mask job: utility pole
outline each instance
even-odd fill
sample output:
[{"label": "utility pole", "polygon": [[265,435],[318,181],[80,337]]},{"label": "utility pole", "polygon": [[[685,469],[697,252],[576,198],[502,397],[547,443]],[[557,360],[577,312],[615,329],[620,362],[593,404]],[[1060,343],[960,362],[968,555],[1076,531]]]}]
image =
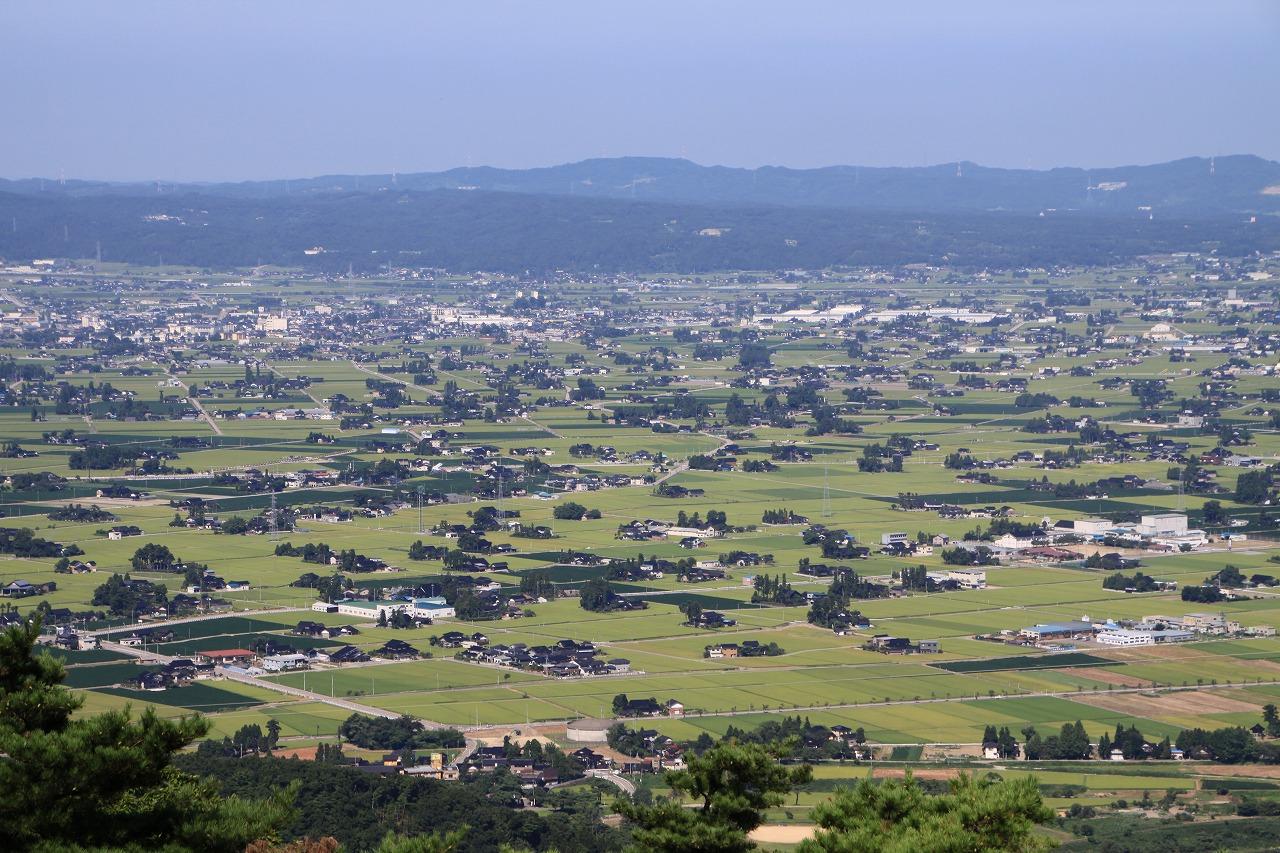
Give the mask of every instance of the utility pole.
[{"label": "utility pole", "polygon": [[828,517],[831,515],[829,477],[829,465],[824,463],[823,503],[823,516]]}]

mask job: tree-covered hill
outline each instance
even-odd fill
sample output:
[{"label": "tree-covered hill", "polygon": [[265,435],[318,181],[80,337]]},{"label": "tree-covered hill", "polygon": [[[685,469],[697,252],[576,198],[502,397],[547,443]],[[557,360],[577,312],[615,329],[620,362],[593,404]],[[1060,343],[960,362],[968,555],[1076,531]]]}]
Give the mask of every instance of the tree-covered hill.
[{"label": "tree-covered hill", "polygon": [[297,179],[208,184],[124,183],[40,180],[0,181],[0,191],[78,196],[188,193],[258,199],[290,195],[334,195],[453,189],[624,200],[733,205],[754,204],[907,211],[1010,211],[1034,213],[1047,209],[1131,214],[1150,206],[1159,217],[1204,217],[1231,213],[1280,212],[1280,163],[1247,154],[1212,158],[1186,158],[1166,163],[1098,168],[1067,167],[1044,170],[994,168],[967,162],[914,167],[874,167],[843,165],[806,169],[766,166],[754,169],[706,166],[680,159],[645,157],[603,158],[528,170],[472,167],[412,174],[337,175]]},{"label": "tree-covered hill", "polygon": [[346,271],[398,266],[501,271],[698,271],[934,263],[969,268],[1111,263],[1150,253],[1217,250],[1234,256],[1280,247],[1280,219],[1264,216],[1182,220],[1142,216],[1097,216],[1067,211],[1038,215],[1018,213],[911,213],[827,208],[630,201],[498,192],[436,190],[277,196],[258,198],[208,194],[94,195],[0,193],[0,256],[12,261],[43,257],[94,258],[140,264],[173,263],[219,268],[271,263]]}]

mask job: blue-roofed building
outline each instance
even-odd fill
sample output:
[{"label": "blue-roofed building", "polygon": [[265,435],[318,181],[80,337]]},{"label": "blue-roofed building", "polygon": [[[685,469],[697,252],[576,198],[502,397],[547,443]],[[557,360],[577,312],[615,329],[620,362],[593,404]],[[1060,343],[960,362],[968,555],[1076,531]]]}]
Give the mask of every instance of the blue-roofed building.
[{"label": "blue-roofed building", "polygon": [[448,605],[444,597],[415,598],[412,603],[412,615],[420,618],[424,617],[432,619],[443,618],[451,618],[455,616],[455,611],[453,607]]},{"label": "blue-roofed building", "polygon": [[1062,640],[1075,638],[1081,635],[1087,635],[1092,636],[1097,630],[1090,621],[1067,621],[1041,624],[1023,628],[1019,633],[1021,637],[1036,643],[1054,640]]}]

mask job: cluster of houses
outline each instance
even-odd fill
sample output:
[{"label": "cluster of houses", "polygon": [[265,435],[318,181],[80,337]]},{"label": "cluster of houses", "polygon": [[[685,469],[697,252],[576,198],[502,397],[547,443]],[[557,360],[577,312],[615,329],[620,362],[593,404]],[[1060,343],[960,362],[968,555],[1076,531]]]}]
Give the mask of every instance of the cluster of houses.
[{"label": "cluster of houses", "polygon": [[[468,774],[493,772],[502,767],[518,779],[522,788],[543,788],[569,781],[561,778],[560,769],[546,762],[524,757],[511,757],[504,746],[479,747],[468,758],[463,770]],[[578,752],[588,753],[587,760],[608,762],[605,758],[585,748],[570,755],[579,761]]]},{"label": "cluster of houses", "polygon": [[[1043,563],[1063,563],[1084,560],[1086,555],[1074,547],[1080,544],[1105,544],[1112,547],[1128,546],[1157,552],[1186,551],[1197,549],[1209,541],[1206,531],[1188,528],[1188,516],[1184,513],[1155,513],[1142,515],[1137,523],[1118,523],[1109,519],[1090,517],[1053,523],[1046,518],[1036,532],[1028,536],[1005,533],[988,541],[951,540],[944,537],[934,537],[933,544],[949,545],[973,551],[979,548],[988,548],[996,558]],[[905,545],[886,544],[881,552],[896,553],[890,549],[901,549],[903,554],[909,553]],[[901,537],[905,534],[885,534],[885,537]]]},{"label": "cluster of houses", "polygon": [[632,672],[630,661],[623,658],[601,660],[602,651],[591,642],[563,639],[551,645],[529,645],[522,643],[490,645],[487,637],[477,633],[468,637],[459,632],[450,632],[438,638],[441,646],[461,649],[455,657],[466,661],[535,672],[558,678],[569,678],[616,675]]},{"label": "cluster of houses", "polygon": [[194,595],[207,592],[220,591],[248,591],[253,587],[248,580],[234,580],[228,581],[220,576],[212,569],[206,568],[201,574],[200,583],[189,583],[185,589],[186,593]]},{"label": "cluster of houses", "polygon": [[727,628],[736,626],[736,620],[727,617],[723,614],[717,611],[711,610],[704,610],[697,613],[695,619],[690,623],[695,627],[710,629],[714,629]]},{"label": "cluster of houses", "polygon": [[225,667],[251,675],[275,674],[308,669],[317,664],[341,665],[368,662],[372,660],[411,660],[420,657],[420,651],[401,640],[393,639],[368,653],[355,646],[344,644],[333,647],[294,649],[284,644],[270,646],[262,652],[239,648],[201,651],[194,656],[197,661]]},{"label": "cluster of houses", "polygon": [[126,686],[141,690],[152,691],[161,691],[171,688],[184,686],[197,679],[213,678],[216,673],[216,665],[210,661],[196,657],[196,659],[184,658],[173,659],[158,669],[145,669],[125,682]]},{"label": "cluster of houses", "polygon": [[745,640],[741,643],[721,643],[709,645],[704,648],[704,658],[715,659],[770,656],[783,653],[775,645],[770,646],[763,644],[756,640]]},{"label": "cluster of houses", "polygon": [[18,599],[49,594],[56,591],[57,585],[55,581],[34,584],[23,579],[17,579],[0,586],[0,597]]},{"label": "cluster of houses", "polygon": [[[97,638],[78,632],[72,624],[57,624],[51,635],[47,635],[42,641],[62,649],[70,651],[99,648],[100,643]],[[5,627],[4,623],[0,621],[0,628]]]},{"label": "cluster of houses", "polygon": [[676,699],[670,699],[665,702],[660,702],[653,698],[638,698],[636,699],[628,699],[619,707],[615,708],[617,716],[630,718],[645,717],[657,717],[661,716],[676,717],[683,716],[686,707]]},{"label": "cluster of houses", "polygon": [[894,557],[923,556],[929,556],[933,554],[934,548],[931,542],[918,542],[906,532],[887,532],[881,534],[881,546],[880,553]]},{"label": "cluster of houses", "polygon": [[886,634],[877,634],[872,636],[862,648],[869,651],[873,651],[885,654],[911,654],[915,653],[932,654],[941,653],[940,640],[922,640],[913,644],[907,637],[899,637]]},{"label": "cluster of houses", "polygon": [[633,520],[620,526],[615,534],[616,538],[628,541],[664,541],[671,538],[677,539],[679,544],[685,547],[700,547],[705,544],[703,540],[723,537],[723,532],[720,528],[709,525],[701,527],[685,526],[678,526],[669,522],[651,519]]}]

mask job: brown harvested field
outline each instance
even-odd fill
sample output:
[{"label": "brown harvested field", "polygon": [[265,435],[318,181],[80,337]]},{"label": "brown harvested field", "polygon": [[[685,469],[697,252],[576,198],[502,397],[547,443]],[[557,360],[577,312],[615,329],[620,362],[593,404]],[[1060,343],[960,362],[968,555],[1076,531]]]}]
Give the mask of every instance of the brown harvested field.
[{"label": "brown harvested field", "polygon": [[1209,714],[1235,712],[1258,713],[1262,705],[1215,693],[1196,691],[1184,691],[1157,695],[1137,694],[1098,694],[1082,695],[1072,699],[1087,705],[1139,717],[1195,716]]},{"label": "brown harvested field", "polygon": [[314,761],[316,757],[317,747],[313,746],[311,747],[302,747],[289,749],[277,750],[272,754],[279,758],[297,758],[300,760]]},{"label": "brown harvested field", "polygon": [[[1128,662],[1145,662],[1149,661],[1163,663],[1196,661],[1231,660],[1220,655],[1190,646],[1162,644],[1157,646],[1150,646],[1115,649],[1089,649],[1090,653],[1112,660]],[[1266,660],[1250,660],[1249,665],[1257,670],[1260,677],[1273,675],[1280,679],[1280,663]]]},{"label": "brown harvested field", "polygon": [[1123,687],[1140,687],[1148,683],[1137,677],[1118,672],[1110,671],[1105,667],[1067,668],[1060,670],[1062,673],[1077,677],[1086,678]]},{"label": "brown harvested field", "polygon": [[[918,779],[939,780],[949,780],[955,778],[961,771],[957,769],[940,769],[910,768],[911,775]],[[883,779],[895,779],[904,778],[908,771],[904,768],[877,768],[872,771],[872,778]]]},{"label": "brown harvested field", "polygon": [[1120,548],[1110,547],[1102,544],[1082,543],[1071,545],[1071,550],[1081,553],[1087,556],[1098,554],[1118,553],[1123,557],[1130,557],[1137,558],[1143,556],[1147,553],[1144,549]]},{"label": "brown harvested field", "polygon": [[944,761],[954,758],[980,758],[982,753],[980,744],[938,744],[925,747],[923,758],[927,761]]},{"label": "brown harvested field", "polygon": [[[1195,770],[1196,774],[1231,777],[1246,777],[1276,779],[1280,779],[1280,765],[1252,765],[1248,764],[1234,765],[1225,765],[1208,764],[1196,766]],[[1212,780],[1206,779],[1203,783],[1204,788],[1214,788]]]},{"label": "brown harvested field", "polygon": [[1280,663],[1266,660],[1250,660],[1249,665],[1264,673],[1273,674],[1280,677]]},{"label": "brown harvested field", "polygon": [[1091,652],[1107,659],[1125,661],[1140,661],[1155,660],[1165,662],[1194,659],[1214,655],[1185,645],[1162,644],[1157,646],[1146,646],[1112,649],[1091,650]]}]

